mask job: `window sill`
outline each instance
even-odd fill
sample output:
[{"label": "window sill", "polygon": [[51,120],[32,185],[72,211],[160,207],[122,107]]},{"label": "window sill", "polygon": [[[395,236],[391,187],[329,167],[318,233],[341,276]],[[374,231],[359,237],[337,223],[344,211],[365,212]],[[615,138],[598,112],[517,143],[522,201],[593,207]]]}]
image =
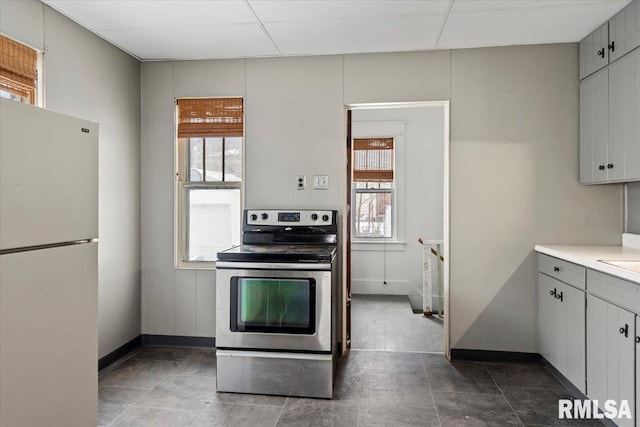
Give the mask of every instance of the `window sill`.
[{"label": "window sill", "polygon": [[195,262],[179,261],[175,267],[175,269],[180,270],[216,270],[216,261],[203,261]]},{"label": "window sill", "polygon": [[360,240],[356,241],[351,241],[351,249],[355,251],[404,251],[406,247],[406,242],[402,241],[363,241]]}]

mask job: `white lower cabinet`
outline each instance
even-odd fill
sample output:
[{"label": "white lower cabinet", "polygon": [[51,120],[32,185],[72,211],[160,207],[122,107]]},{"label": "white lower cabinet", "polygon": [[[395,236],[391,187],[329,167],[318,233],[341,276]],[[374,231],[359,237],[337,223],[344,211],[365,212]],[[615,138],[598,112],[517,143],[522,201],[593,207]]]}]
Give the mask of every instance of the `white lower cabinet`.
[{"label": "white lower cabinet", "polygon": [[[635,350],[636,315],[626,310],[592,295],[587,295],[586,325],[587,337],[586,365],[587,369],[587,396],[592,400],[597,400],[601,408],[606,400],[615,400],[620,405],[622,400],[627,400],[632,413],[634,412],[635,394],[634,368],[636,363]],[[634,426],[634,419],[621,418],[614,421],[620,426]]]},{"label": "white lower cabinet", "polygon": [[538,292],[538,331],[539,347],[541,355],[580,390],[583,394],[586,390],[585,369],[585,292],[564,283],[545,274],[539,273],[538,278],[539,285]]},{"label": "white lower cabinet", "polygon": [[[634,337],[635,347],[635,363],[636,372],[639,376],[640,374],[640,318],[636,314],[635,321],[635,330],[636,336]],[[636,381],[635,388],[635,401],[636,411],[640,409],[640,380]]]},{"label": "white lower cabinet", "polygon": [[538,347],[540,354],[590,400],[597,401],[600,412],[605,414],[607,407],[610,415],[615,415],[605,404],[607,400],[615,402],[616,411],[620,411],[622,402],[626,401],[632,418],[626,418],[623,413],[611,421],[622,427],[640,427],[640,420],[635,422],[635,413],[640,411],[640,281],[631,281],[571,262],[539,253],[538,266]]}]

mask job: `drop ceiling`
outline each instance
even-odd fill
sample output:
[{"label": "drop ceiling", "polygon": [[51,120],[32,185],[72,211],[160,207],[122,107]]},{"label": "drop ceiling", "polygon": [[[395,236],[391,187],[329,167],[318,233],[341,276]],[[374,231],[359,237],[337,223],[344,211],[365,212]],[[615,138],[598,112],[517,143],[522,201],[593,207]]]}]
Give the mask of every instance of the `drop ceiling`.
[{"label": "drop ceiling", "polygon": [[631,0],[394,0],[203,0],[191,1],[95,0],[89,1],[43,0],[47,4],[113,44],[142,60],[182,60],[387,52],[573,42],[577,42],[628,4]]}]

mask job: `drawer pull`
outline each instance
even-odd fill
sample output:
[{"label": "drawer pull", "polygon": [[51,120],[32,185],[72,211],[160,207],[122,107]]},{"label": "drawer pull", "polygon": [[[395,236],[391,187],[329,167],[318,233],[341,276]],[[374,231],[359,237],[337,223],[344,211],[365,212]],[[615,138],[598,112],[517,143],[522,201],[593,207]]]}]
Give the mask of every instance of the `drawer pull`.
[{"label": "drawer pull", "polygon": [[602,57],[603,59],[605,55],[605,50],[603,47],[602,49],[597,51],[597,55]]},{"label": "drawer pull", "polygon": [[629,325],[627,324],[625,324],[625,326],[620,328],[619,332],[625,336],[626,337],[628,337],[628,329]]},{"label": "drawer pull", "polygon": [[554,272],[558,272],[560,271],[560,267],[554,266],[553,268]]}]

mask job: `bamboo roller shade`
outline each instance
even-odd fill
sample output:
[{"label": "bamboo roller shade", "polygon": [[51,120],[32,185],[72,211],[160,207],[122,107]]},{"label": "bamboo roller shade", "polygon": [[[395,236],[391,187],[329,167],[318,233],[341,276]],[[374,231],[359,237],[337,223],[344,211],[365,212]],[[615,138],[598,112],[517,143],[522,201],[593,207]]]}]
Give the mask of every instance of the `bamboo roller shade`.
[{"label": "bamboo roller shade", "polygon": [[32,103],[35,96],[37,73],[37,52],[30,48],[4,36],[0,36],[0,85],[5,87],[9,91],[24,97],[30,97]]},{"label": "bamboo roller shade", "polygon": [[205,99],[178,99],[178,138],[198,137],[219,136],[243,136],[243,98],[209,98]]},{"label": "bamboo roller shade", "polygon": [[354,159],[353,174],[354,181],[382,181],[389,182],[394,180],[394,138],[355,138],[353,146]]}]

